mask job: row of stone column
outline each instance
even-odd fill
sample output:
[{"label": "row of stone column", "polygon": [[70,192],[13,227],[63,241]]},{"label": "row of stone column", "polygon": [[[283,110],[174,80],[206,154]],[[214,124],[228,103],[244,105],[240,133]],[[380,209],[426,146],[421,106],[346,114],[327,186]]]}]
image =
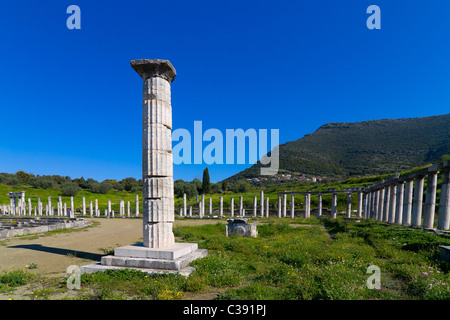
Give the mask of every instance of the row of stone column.
[{"label": "row of stone column", "polygon": [[[278,196],[277,209],[277,215],[279,218],[288,216],[288,211],[291,218],[295,218],[295,194],[283,193]],[[264,196],[264,191],[261,190],[259,200],[259,211],[258,208],[258,197],[254,196],[252,212],[253,217],[257,217],[259,212],[259,217],[269,217],[269,198]],[[184,194],[182,208],[180,208],[179,214],[181,217],[192,216],[193,206],[187,206],[187,201],[186,194]],[[309,218],[311,214],[311,193],[304,193],[304,217]],[[202,195],[198,203],[198,215],[200,218],[204,217],[206,208],[205,203],[205,195]],[[332,200],[331,217],[336,219],[337,213],[337,193],[332,193]],[[357,216],[362,218],[363,192],[358,192],[358,203]],[[243,196],[240,196],[237,214],[239,216],[246,216],[246,211],[243,207]],[[318,217],[322,216],[322,193],[318,193],[318,200],[317,215]],[[348,193],[347,198],[347,212],[346,217],[351,218],[351,193]],[[229,214],[232,218],[235,214],[235,207],[234,198],[230,198]],[[223,196],[219,197],[219,218],[224,216]],[[212,198],[209,198],[208,214],[211,216],[213,212]],[[290,194],[290,204],[288,207],[288,197]]]},{"label": "row of stone column", "polygon": [[[0,205],[1,214],[5,214],[21,216],[29,215],[30,216],[44,216],[44,205],[40,198],[37,199],[37,206],[32,207],[31,198],[27,198],[28,206],[21,204],[20,206],[4,205]],[[52,204],[52,197],[48,196],[48,204],[45,204],[45,216],[57,216],[73,218],[75,217],[74,199],[70,196],[70,208],[67,207],[67,203],[62,203],[62,198],[60,195],[55,208]],[[124,217],[131,217],[131,202],[128,201],[125,208],[125,200],[119,200],[119,216]],[[90,201],[89,206],[89,217],[101,217],[101,211],[98,204],[98,200],[96,198],[94,201]],[[111,208],[111,200],[108,200],[108,208],[104,210],[104,217],[114,217],[115,213]],[[87,216],[87,211],[86,200],[84,196],[82,198],[82,216]],[[139,196],[136,194],[135,205],[135,209],[134,213],[137,218],[139,215]],[[25,201],[21,202],[25,204]]]},{"label": "row of stone column", "polygon": [[[448,230],[450,222],[450,189],[449,185],[450,173],[450,169],[449,160],[442,163],[403,177],[396,176],[392,180],[376,185],[370,186],[366,194],[365,203],[366,208],[364,218],[395,224],[416,227],[421,227],[425,229],[433,229],[435,220],[437,185],[438,172],[442,172],[442,181],[437,225],[437,229],[444,230]],[[424,188],[425,178],[427,182],[425,201],[423,204]]]}]

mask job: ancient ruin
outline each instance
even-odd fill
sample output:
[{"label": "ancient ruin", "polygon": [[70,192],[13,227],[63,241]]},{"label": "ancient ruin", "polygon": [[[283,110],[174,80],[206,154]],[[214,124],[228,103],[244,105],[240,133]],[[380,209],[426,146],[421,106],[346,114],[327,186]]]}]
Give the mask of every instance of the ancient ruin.
[{"label": "ancient ruin", "polygon": [[171,95],[171,84],[177,74],[170,61],[155,59],[141,59],[131,61],[131,67],[143,78],[143,125],[142,148],[143,198],[143,243],[118,248],[114,249],[114,255],[102,257],[101,263],[81,267],[82,272],[94,272],[113,268],[137,268],[150,273],[168,271],[188,275],[193,269],[187,265],[195,259],[206,256],[206,250],[198,249],[197,243],[175,243],[172,228],[174,216],[173,164],[171,138],[172,118]]}]

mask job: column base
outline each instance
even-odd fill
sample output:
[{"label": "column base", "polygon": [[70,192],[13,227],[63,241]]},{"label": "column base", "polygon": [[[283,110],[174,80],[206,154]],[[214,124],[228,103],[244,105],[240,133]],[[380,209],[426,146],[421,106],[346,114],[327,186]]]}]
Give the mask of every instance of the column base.
[{"label": "column base", "polygon": [[103,256],[100,263],[97,263],[83,266],[80,268],[83,273],[90,273],[107,270],[128,269],[134,269],[149,273],[162,273],[166,272],[173,273],[178,273],[187,276],[195,269],[193,267],[189,267],[189,263],[196,259],[207,256],[207,249],[198,249],[197,243],[175,243],[174,246],[166,248],[152,248],[144,247],[142,242],[138,244],[116,248],[113,255]]}]

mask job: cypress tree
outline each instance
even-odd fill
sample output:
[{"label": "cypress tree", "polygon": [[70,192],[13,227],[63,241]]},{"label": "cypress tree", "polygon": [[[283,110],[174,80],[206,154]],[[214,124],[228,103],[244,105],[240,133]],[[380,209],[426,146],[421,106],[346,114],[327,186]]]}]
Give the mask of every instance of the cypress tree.
[{"label": "cypress tree", "polygon": [[205,194],[209,193],[211,188],[210,183],[210,178],[208,168],[206,168],[203,170],[203,174],[202,189],[203,193]]}]

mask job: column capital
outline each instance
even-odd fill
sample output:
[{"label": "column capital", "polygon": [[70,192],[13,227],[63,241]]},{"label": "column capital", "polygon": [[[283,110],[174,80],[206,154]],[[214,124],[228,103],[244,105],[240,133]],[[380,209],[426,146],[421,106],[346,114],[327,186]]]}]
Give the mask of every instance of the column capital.
[{"label": "column capital", "polygon": [[176,76],[176,71],[172,64],[168,60],[154,59],[140,59],[136,60],[132,60],[130,63],[132,68],[141,76],[143,80],[153,77],[160,77],[166,80],[170,83],[172,83]]}]

